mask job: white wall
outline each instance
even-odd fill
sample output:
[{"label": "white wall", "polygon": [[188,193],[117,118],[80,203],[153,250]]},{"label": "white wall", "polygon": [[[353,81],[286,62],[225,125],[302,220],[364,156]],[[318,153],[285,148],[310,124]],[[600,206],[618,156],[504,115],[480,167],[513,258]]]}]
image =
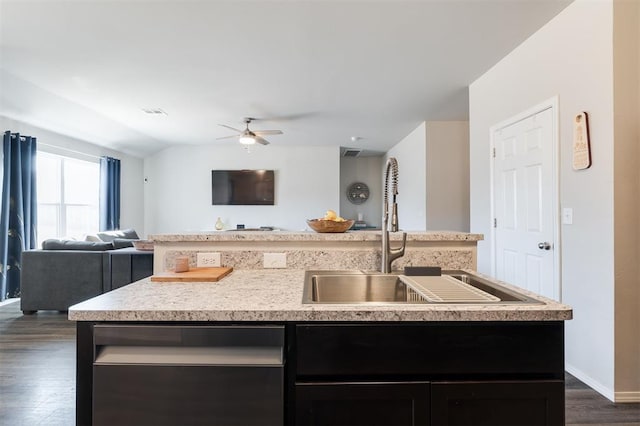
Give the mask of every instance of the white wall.
[{"label": "white wall", "polygon": [[426,137],[427,141],[426,160],[426,190],[427,194],[426,207],[426,230],[440,230],[469,231],[469,123],[465,121],[431,121],[426,123]]},{"label": "white wall", "polygon": [[405,231],[426,231],[426,123],[424,122],[386,153],[382,163],[383,169],[382,179],[384,182],[384,168],[388,158],[395,157],[398,162],[399,173],[397,198],[399,227]]},{"label": "white wall", "polygon": [[468,122],[458,121],[432,121],[422,123],[402,140],[388,151],[383,159],[383,169],[389,156],[398,159],[399,171],[398,196],[397,200],[399,207],[399,222],[401,229],[414,231],[441,230],[469,231],[469,133]]},{"label": "white wall", "polygon": [[[305,220],[322,217],[328,209],[340,210],[340,147],[256,146],[249,155],[237,144],[220,146],[177,146],[166,149],[146,159],[144,165],[145,183],[145,222],[148,234],[213,231],[217,217],[221,217],[228,229],[235,229],[237,224],[243,224],[247,227],[272,226],[285,230],[299,230],[308,229]],[[213,206],[211,199],[211,173],[212,169],[275,169],[275,206]]]},{"label": "white wall", "polygon": [[66,156],[87,160],[96,160],[101,156],[109,156],[121,160],[121,228],[134,228],[142,238],[145,234],[144,217],[143,210],[144,206],[143,181],[143,160],[139,158],[128,155],[93,144],[89,142],[62,135],[2,116],[0,116],[0,128],[3,132],[8,130],[37,138],[38,149]]},{"label": "white wall", "polygon": [[[561,207],[574,208],[574,223],[561,227],[562,300],[574,308],[574,320],[566,322],[566,362],[568,370],[608,397],[613,399],[614,381],[614,299],[613,194],[613,128],[612,3],[608,0],[599,1],[577,0],[470,86],[470,131],[471,231],[485,234],[485,240],[478,245],[478,268],[480,272],[491,273],[491,260],[489,130],[491,126],[554,96],[559,96],[560,186]],[[587,170],[573,171],[571,165],[572,116],[584,110],[590,115],[593,166]]]},{"label": "white wall", "polygon": [[[342,157],[340,161],[340,213],[344,218],[357,219],[358,213],[362,213],[364,221],[369,225],[381,227],[382,209],[382,156],[369,156],[365,157]],[[349,186],[355,182],[363,182],[368,186],[370,193],[369,199],[364,203],[357,205],[350,202],[347,197],[346,192]]]}]

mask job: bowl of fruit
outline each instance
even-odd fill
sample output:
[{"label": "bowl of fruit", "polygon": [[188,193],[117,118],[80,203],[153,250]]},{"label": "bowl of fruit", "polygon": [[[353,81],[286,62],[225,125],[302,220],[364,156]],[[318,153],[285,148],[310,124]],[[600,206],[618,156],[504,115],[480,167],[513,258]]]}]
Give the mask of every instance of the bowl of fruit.
[{"label": "bowl of fruit", "polygon": [[355,222],[354,220],[345,219],[337,215],[335,211],[332,210],[328,210],[323,218],[317,219],[311,219],[307,220],[308,226],[316,232],[321,233],[341,233],[345,232],[352,227]]}]

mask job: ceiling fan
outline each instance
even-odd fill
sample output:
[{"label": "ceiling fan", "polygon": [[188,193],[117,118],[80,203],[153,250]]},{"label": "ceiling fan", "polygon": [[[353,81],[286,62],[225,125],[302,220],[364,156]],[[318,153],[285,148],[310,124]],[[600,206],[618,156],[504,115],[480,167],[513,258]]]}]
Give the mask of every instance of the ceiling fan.
[{"label": "ceiling fan", "polygon": [[242,119],[246,126],[244,130],[237,129],[223,124],[218,124],[221,126],[238,132],[238,134],[234,135],[217,138],[218,140],[220,139],[233,138],[238,137],[241,144],[250,145],[257,143],[268,146],[269,142],[261,136],[266,135],[274,135],[283,134],[283,132],[279,130],[259,130],[253,131],[249,129],[249,124],[256,119],[249,117]]}]

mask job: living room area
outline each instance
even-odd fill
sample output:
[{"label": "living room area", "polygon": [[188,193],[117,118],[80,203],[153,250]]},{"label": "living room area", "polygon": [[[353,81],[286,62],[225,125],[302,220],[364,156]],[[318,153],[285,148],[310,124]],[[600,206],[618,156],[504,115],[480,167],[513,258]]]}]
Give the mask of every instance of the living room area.
[{"label": "living room area", "polygon": [[[133,244],[139,245],[141,238],[134,228],[120,227],[121,213],[121,194],[121,179],[127,172],[121,173],[121,160],[107,155],[96,156],[79,145],[72,149],[59,145],[40,129],[31,129],[28,136],[21,132],[24,126],[3,122],[5,128],[20,130],[4,132],[3,170],[2,240],[0,246],[0,254],[3,272],[1,286],[3,299],[20,298],[21,308],[24,314],[33,314],[39,310],[66,311],[69,306],[148,276],[152,274],[153,252],[149,250],[138,250]],[[131,222],[124,207],[125,219]]]}]

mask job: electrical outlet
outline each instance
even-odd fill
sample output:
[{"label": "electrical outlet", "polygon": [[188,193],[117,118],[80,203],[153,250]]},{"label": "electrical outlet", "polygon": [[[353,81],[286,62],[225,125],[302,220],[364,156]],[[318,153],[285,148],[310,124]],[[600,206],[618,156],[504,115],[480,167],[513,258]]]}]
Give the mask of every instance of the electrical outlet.
[{"label": "electrical outlet", "polygon": [[197,267],[221,267],[221,255],[219,252],[211,253],[202,253],[200,251],[197,255]]},{"label": "electrical outlet", "polygon": [[263,264],[264,268],[286,268],[286,253],[264,253],[264,257]]}]

